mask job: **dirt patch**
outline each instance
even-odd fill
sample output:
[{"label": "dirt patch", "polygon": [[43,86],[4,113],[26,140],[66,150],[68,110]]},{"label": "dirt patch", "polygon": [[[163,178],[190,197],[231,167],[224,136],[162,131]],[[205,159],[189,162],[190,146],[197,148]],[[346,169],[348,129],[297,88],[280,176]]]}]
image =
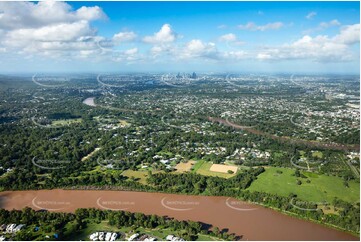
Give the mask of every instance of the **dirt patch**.
[{"label": "dirt patch", "polygon": [[196,162],[197,161],[190,160],[186,163],[181,162],[179,163],[175,166],[175,167],[177,171],[178,172],[185,172],[190,171],[193,166]]},{"label": "dirt patch", "polygon": [[213,164],[210,169],[210,171],[226,173],[230,170],[234,173],[236,173],[238,169],[238,167],[236,166],[227,165],[217,164]]},{"label": "dirt patch", "polygon": [[98,151],[102,148],[94,148],[96,149],[81,159],[81,161],[84,161],[88,159]]}]

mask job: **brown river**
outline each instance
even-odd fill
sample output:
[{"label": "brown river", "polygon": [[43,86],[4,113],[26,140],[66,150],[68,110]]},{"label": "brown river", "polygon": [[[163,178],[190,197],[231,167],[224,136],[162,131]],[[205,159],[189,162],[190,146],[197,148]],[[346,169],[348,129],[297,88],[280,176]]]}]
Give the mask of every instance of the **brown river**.
[{"label": "brown river", "polygon": [[310,222],[287,216],[268,208],[243,202],[232,198],[222,197],[195,196],[140,192],[116,191],[82,190],[57,190],[21,191],[14,191],[0,192],[0,207],[7,209],[21,209],[28,206],[38,210],[43,209],[54,212],[73,212],[78,208],[88,208],[92,207],[102,209],[123,210],[133,212],[141,212],[147,214],[153,214],[172,217],[179,220],[189,220],[198,221],[216,226],[222,229],[227,229],[232,233],[242,236],[242,240],[354,240],[359,240],[359,238],[343,232]]}]

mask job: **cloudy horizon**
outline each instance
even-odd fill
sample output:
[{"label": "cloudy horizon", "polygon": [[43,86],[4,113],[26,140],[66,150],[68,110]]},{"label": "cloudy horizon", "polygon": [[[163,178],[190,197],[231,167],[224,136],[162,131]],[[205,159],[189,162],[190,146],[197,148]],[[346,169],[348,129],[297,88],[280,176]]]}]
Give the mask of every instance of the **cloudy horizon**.
[{"label": "cloudy horizon", "polygon": [[150,71],[155,72],[192,70],[206,72],[284,72],[307,73],[359,73],[360,57],[360,39],[359,6],[358,2],[280,2],[166,2],[162,4],[154,2],[61,2],[46,1],[37,3],[31,2],[0,2],[0,72],[87,72],[91,71],[134,72]]}]

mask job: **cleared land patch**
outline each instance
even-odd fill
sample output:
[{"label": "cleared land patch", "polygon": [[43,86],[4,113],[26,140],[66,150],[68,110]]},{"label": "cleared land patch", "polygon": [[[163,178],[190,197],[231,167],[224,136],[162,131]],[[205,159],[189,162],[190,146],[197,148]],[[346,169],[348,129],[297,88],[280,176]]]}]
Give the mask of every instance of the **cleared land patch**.
[{"label": "cleared land patch", "polygon": [[195,173],[207,176],[216,176],[224,178],[230,178],[236,175],[236,173],[231,174],[219,172],[211,171],[210,168],[212,167],[213,163],[204,161],[205,160],[200,160],[195,164],[194,169],[193,167]]},{"label": "cleared land patch", "polygon": [[190,160],[189,161],[185,163],[183,162],[178,163],[175,167],[178,173],[179,172],[185,172],[190,171],[193,166],[196,162],[197,161]]},{"label": "cleared land patch", "polygon": [[210,171],[226,173],[228,173],[228,171],[230,171],[234,173],[236,173],[238,169],[238,167],[236,166],[228,165],[218,164],[214,164],[210,167]]},{"label": "cleared land patch", "polygon": [[84,161],[88,159],[92,156],[98,151],[102,148],[97,147],[99,148],[95,148],[94,151],[93,151],[87,155],[82,158],[81,161]]},{"label": "cleared land patch", "polygon": [[69,125],[77,123],[81,123],[82,122],[82,118],[78,118],[74,119],[65,119],[57,120],[53,120],[51,124],[53,126],[62,126]]},{"label": "cleared land patch", "polygon": [[[146,179],[148,178],[148,171],[142,171],[127,170],[123,171],[122,175],[128,177],[130,179],[134,178],[134,179],[143,184],[146,185],[147,183]],[[153,171],[152,173],[154,174],[162,172],[163,171]]]}]

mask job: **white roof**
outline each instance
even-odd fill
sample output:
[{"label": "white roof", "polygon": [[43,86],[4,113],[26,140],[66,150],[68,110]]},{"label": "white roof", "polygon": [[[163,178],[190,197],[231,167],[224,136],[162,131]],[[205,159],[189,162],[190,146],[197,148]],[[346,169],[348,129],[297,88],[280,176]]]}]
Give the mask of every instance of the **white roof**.
[{"label": "white roof", "polygon": [[174,236],[175,235],[168,235],[166,238],[166,240],[172,240]]}]

